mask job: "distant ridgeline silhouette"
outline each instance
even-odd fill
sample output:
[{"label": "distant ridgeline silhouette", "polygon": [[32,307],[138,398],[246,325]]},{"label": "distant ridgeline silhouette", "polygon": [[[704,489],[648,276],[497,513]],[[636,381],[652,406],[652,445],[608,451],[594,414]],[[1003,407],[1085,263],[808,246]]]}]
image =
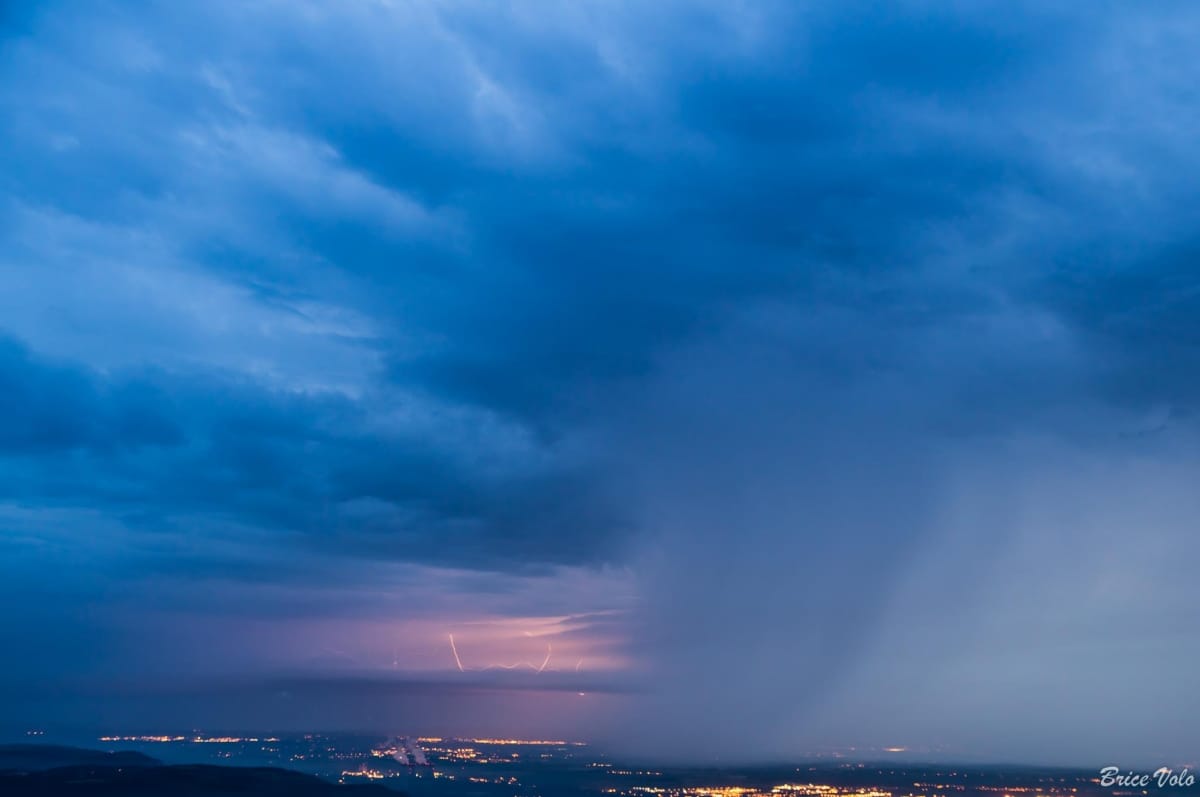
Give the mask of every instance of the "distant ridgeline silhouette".
[{"label": "distant ridgeline silhouette", "polygon": [[68,747],[21,744],[0,746],[0,793],[8,797],[31,797],[105,795],[128,797],[158,797],[162,795],[183,795],[187,797],[219,797],[233,794],[272,797],[291,795],[302,797],[394,797],[399,793],[377,785],[342,785],[329,783],[314,776],[278,768],[227,767],[208,765],[165,765],[153,758],[136,752],[110,752]]}]

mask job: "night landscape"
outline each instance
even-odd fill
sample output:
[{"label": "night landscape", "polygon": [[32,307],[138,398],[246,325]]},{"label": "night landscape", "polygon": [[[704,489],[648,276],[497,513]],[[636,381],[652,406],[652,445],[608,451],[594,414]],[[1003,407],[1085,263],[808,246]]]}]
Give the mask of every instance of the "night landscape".
[{"label": "night landscape", "polygon": [[1200,7],[1187,3],[462,0],[0,0],[0,795],[410,795],[414,797],[1131,797],[1200,795],[1200,81]]}]

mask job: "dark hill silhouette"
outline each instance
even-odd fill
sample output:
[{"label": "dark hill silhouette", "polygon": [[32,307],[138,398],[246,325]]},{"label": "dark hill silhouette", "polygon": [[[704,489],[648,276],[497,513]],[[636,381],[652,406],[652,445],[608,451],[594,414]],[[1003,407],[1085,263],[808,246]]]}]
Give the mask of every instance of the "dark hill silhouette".
[{"label": "dark hill silhouette", "polygon": [[167,795],[189,797],[225,797],[229,795],[248,797],[394,797],[401,793],[373,784],[337,785],[314,776],[279,768],[231,767],[208,765],[164,765],[151,757],[132,752],[110,753],[79,748],[33,745],[0,745],[0,793],[8,797],[160,797]]},{"label": "dark hill silhouette", "polygon": [[67,746],[28,744],[0,745],[0,770],[44,770],[53,768],[88,765],[117,767],[154,766],[162,764],[158,760],[138,752],[129,751],[111,752]]}]

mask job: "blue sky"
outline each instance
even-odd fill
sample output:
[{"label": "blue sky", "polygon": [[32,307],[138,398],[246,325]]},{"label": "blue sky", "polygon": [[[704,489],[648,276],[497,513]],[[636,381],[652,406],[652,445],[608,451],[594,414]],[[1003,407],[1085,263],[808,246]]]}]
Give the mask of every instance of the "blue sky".
[{"label": "blue sky", "polygon": [[[1200,732],[1195,689],[1197,401],[1200,394],[1200,283],[1194,263],[1197,179],[1194,35],[1200,19],[1186,4],[401,3],[40,3],[0,10],[0,631],[18,654],[0,662],[15,725],[336,724],[479,725],[628,741],[659,755],[789,755],[819,744],[906,745],[980,757],[1078,762],[1185,757]],[[414,685],[385,712],[331,699],[305,714],[279,679],[331,685],[389,674]],[[509,676],[481,667],[539,660],[556,649],[545,672]],[[454,690],[483,681],[499,701],[474,707]],[[233,680],[258,696],[252,712],[225,687]],[[461,673],[447,645],[452,632],[469,658]]]}]

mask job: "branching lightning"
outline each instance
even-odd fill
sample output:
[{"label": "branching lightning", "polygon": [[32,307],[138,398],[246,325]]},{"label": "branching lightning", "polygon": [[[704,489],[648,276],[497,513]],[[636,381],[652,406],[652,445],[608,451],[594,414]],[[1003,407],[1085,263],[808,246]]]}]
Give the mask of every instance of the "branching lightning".
[{"label": "branching lightning", "polygon": [[[548,642],[546,656],[539,665],[529,661],[508,664],[502,663],[494,663],[478,668],[473,667],[469,668],[463,665],[454,640],[453,634],[448,634],[449,641],[456,666],[460,672],[476,671],[481,672],[495,669],[512,670],[523,667],[527,668],[537,673],[546,671],[552,657],[552,645]],[[577,672],[582,658],[575,668]]]}]

